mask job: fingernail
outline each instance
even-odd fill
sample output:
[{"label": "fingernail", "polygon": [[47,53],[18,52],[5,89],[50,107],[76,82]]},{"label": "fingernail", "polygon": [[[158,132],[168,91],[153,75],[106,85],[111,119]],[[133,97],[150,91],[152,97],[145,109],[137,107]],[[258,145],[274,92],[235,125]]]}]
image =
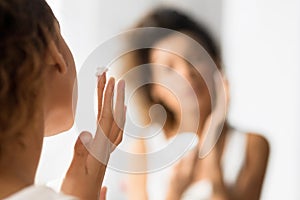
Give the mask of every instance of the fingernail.
[{"label": "fingernail", "polygon": [[82,143],[85,145],[89,144],[92,139],[92,137],[89,133],[85,132],[83,132],[82,134],[81,132],[80,138]]}]

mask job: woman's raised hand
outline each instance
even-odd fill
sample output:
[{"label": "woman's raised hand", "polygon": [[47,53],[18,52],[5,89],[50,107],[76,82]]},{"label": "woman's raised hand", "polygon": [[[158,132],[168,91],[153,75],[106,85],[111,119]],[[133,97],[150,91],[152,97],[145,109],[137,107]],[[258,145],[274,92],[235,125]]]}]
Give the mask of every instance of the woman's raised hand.
[{"label": "woman's raised hand", "polygon": [[106,85],[106,73],[103,73],[98,79],[98,106],[97,129],[96,133],[94,137],[88,132],[82,132],[76,142],[74,149],[74,155],[69,170],[68,170],[62,186],[62,192],[79,198],[83,200],[92,200],[105,199],[100,193],[103,180],[110,154],[122,140],[124,126],[126,113],[126,106],[124,105],[125,87],[125,83],[122,79],[117,85],[117,94],[115,106],[113,105],[113,101],[115,84],[115,80],[111,78]]}]

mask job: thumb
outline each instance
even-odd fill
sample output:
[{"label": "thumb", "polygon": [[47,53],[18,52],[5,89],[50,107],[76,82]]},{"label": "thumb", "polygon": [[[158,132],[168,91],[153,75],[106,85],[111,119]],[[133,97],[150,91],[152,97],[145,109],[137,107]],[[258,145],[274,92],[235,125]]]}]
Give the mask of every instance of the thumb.
[{"label": "thumb", "polygon": [[79,170],[85,170],[86,161],[89,154],[87,147],[92,140],[92,135],[88,132],[82,132],[77,139],[77,140],[74,147],[74,153],[73,157],[68,173],[72,172],[76,173]]},{"label": "thumb", "polygon": [[106,188],[105,186],[101,188],[100,195],[100,199],[98,200],[106,200],[107,186]]}]

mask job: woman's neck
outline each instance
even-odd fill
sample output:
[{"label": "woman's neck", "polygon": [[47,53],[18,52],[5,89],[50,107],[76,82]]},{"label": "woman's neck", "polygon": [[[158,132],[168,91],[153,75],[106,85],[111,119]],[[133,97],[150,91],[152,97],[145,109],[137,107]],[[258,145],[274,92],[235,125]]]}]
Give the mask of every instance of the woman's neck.
[{"label": "woman's neck", "polygon": [[43,130],[39,133],[32,131],[34,132],[27,132],[23,134],[19,137],[10,142],[9,145],[5,145],[5,147],[1,153],[0,162],[0,200],[30,185],[34,184],[35,175],[39,160],[43,141]]},{"label": "woman's neck", "polygon": [[30,180],[23,180],[20,178],[13,175],[4,174],[0,174],[1,177],[0,182],[0,199],[2,199],[14,194],[15,193],[31,185],[33,185],[34,181],[34,179]]}]

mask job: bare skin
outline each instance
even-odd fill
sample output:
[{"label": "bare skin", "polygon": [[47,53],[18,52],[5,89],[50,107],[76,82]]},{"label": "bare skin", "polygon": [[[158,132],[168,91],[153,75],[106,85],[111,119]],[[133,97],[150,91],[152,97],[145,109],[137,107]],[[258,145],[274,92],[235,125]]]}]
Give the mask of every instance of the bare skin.
[{"label": "bare skin", "polygon": [[[100,78],[98,87],[99,101],[99,120],[99,125],[94,138],[93,139],[89,133],[82,133],[81,136],[86,138],[76,141],[73,160],[67,173],[62,186],[62,190],[64,193],[72,195],[84,200],[95,199],[100,198],[99,194],[106,169],[106,165],[110,157],[107,157],[106,163],[100,162],[97,158],[90,153],[96,153],[99,148],[101,153],[105,153],[107,149],[111,153],[114,149],[122,140],[124,123],[125,123],[124,89],[124,81],[118,83],[118,92],[115,113],[117,113],[117,119],[113,119],[113,114],[111,110],[113,97],[114,85],[114,79],[112,79],[108,82],[104,97],[104,103],[101,110],[102,101],[101,101],[105,83],[105,72]],[[104,134],[112,144],[106,143],[105,146],[98,146],[103,142],[100,140],[104,139],[99,135]],[[119,119],[121,123],[121,128],[116,124]],[[91,146],[88,150],[84,145]]]},{"label": "bare skin", "polygon": [[[38,112],[38,117],[32,120],[32,125],[30,130],[22,130],[22,136],[17,140],[13,140],[5,148],[5,156],[1,157],[0,164],[0,199],[7,197],[29,186],[34,184],[35,173],[38,165],[44,136],[54,135],[69,129],[73,125],[74,119],[74,108],[76,104],[77,96],[76,91],[73,93],[76,86],[76,73],[74,61],[71,53],[60,33],[58,23],[55,23],[56,32],[58,41],[51,40],[49,46],[48,53],[45,60],[45,66],[46,74],[43,78],[45,84],[41,95],[43,100],[42,105],[35,108]],[[106,200],[106,188],[101,188],[102,183],[109,157],[109,155],[122,140],[126,109],[124,103],[124,93],[125,85],[124,81],[120,81],[117,85],[117,98],[115,107],[111,110],[115,83],[113,78],[106,83],[106,76],[104,72],[99,78],[98,85],[98,128],[94,138],[92,138],[90,133],[86,132],[81,133],[76,142],[74,149],[74,154],[73,159],[62,186],[62,192],[79,198],[83,200]],[[90,154],[85,145],[89,145],[92,151],[95,149],[108,150],[107,162],[101,162]],[[109,139],[104,143],[98,135],[104,135]],[[98,146],[100,142],[103,146]]]},{"label": "bare skin", "polygon": [[[235,186],[229,188],[225,185],[221,168],[221,160],[223,153],[224,146],[229,128],[227,124],[225,124],[218,142],[208,156],[203,159],[198,159],[198,155],[196,150],[186,158],[183,158],[174,168],[171,178],[171,183],[167,192],[167,200],[176,200],[181,198],[183,193],[191,184],[204,179],[209,179],[213,187],[213,194],[211,199],[218,200],[228,199],[233,200],[237,199],[242,200],[258,200],[260,195],[269,156],[269,145],[265,138],[255,133],[247,133],[246,161],[239,175]],[[152,50],[150,54],[150,59],[152,63],[158,63],[161,65],[168,66],[190,82],[197,96],[199,103],[199,107],[204,120],[199,122],[200,129],[197,133],[200,141],[209,121],[209,117],[211,113],[210,109],[210,97],[201,77],[195,76],[186,62],[178,56],[170,53],[159,50]],[[129,178],[129,199],[138,200],[148,200],[147,187],[147,174],[140,175],[131,175]],[[159,86],[153,86],[152,95],[161,101],[173,111],[175,118],[180,119],[181,115],[177,101],[167,89]],[[146,145],[144,141],[138,141],[134,148],[134,152],[139,153],[147,153]],[[170,36],[159,42],[163,43],[184,45],[180,43],[180,39],[175,36]],[[167,137],[172,136],[179,131],[176,129],[165,129]],[[153,69],[154,79],[159,79],[162,73]],[[190,118],[182,121],[184,127],[185,121],[188,128],[188,122],[193,120],[193,116],[190,115]],[[225,85],[229,97],[227,82],[224,78]],[[186,107],[185,110],[193,110],[193,107]],[[187,98],[187,95],[180,98],[184,99]],[[166,74],[161,78],[166,78]],[[173,87],[174,84],[169,86]]]},{"label": "bare skin", "polygon": [[[248,133],[246,153],[246,161],[239,175],[235,186],[229,189],[224,183],[220,161],[222,156],[222,150],[225,137],[223,135],[217,144],[206,158],[200,160],[196,151],[193,152],[185,158],[184,158],[174,167],[171,178],[171,184],[167,192],[166,200],[179,200],[187,188],[192,184],[203,179],[210,179],[213,187],[213,195],[210,199],[217,200],[248,200],[259,199],[267,165],[269,152],[269,146],[267,141],[263,137],[253,133]],[[141,199],[146,200],[148,197],[146,188],[147,182],[147,174],[143,174],[139,175],[131,175],[129,179],[129,194],[134,191],[134,195],[130,195],[132,199]],[[142,142],[136,143],[135,152],[146,153],[145,144]]]},{"label": "bare skin", "polygon": [[248,133],[246,153],[246,165],[242,168],[235,186],[228,188],[224,183],[221,165],[220,161],[222,154],[219,149],[220,143],[211,151],[207,157],[201,160],[197,158],[197,154],[193,152],[186,158],[181,160],[174,168],[171,180],[172,186],[171,184],[167,193],[167,199],[171,199],[173,200],[180,199],[187,187],[194,183],[203,179],[210,179],[213,187],[213,194],[211,199],[216,200],[222,199],[223,200],[228,200],[243,199],[241,200],[259,199],[267,163],[267,158],[269,153],[268,144],[264,138],[254,133]]}]

